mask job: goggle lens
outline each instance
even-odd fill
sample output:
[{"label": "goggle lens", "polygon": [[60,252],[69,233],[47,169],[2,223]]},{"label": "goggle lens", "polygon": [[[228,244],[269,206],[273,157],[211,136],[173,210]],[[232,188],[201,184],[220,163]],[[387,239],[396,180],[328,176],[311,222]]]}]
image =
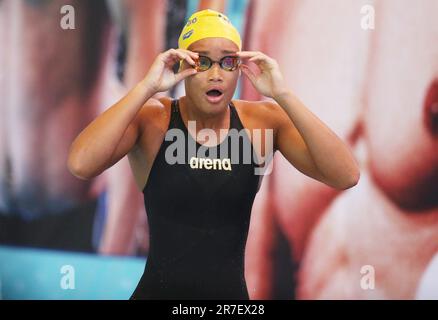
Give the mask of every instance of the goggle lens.
[{"label": "goggle lens", "polygon": [[[239,58],[235,56],[228,56],[224,57],[219,61],[218,62],[221,68],[227,71],[231,71],[235,70],[238,66],[240,62]],[[212,66],[216,61],[211,60],[209,57],[205,56],[199,56],[199,58],[197,62],[197,67],[198,71],[205,71],[211,68]]]}]

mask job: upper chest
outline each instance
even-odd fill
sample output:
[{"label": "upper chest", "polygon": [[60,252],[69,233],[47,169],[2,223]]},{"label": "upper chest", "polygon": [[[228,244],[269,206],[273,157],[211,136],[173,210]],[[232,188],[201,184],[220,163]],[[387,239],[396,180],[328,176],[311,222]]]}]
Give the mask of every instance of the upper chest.
[{"label": "upper chest", "polygon": [[[274,142],[275,138],[275,125],[268,117],[263,114],[263,110],[257,108],[257,103],[248,104],[248,102],[234,101],[235,111],[233,115],[233,121],[235,125],[232,130],[223,129],[214,131],[209,129],[211,134],[216,135],[215,144],[219,144],[227,138],[233,141],[240,137],[247,137],[258,157],[266,157],[268,153],[273,153]],[[186,134],[186,129],[190,134],[185,138],[189,141],[201,143],[206,140],[205,134],[205,130],[198,131],[194,130],[187,124],[188,119],[183,120],[181,114],[174,116],[183,121],[184,125],[180,127],[169,130],[171,119],[171,108],[170,104],[165,106],[163,113],[157,116],[144,122],[140,139],[138,144],[140,148],[145,153],[147,159],[155,158],[158,151],[164,140],[172,136]],[[239,120],[243,127],[236,125]],[[207,148],[211,150],[216,148]]]},{"label": "upper chest", "polygon": [[[177,139],[173,135],[176,131],[174,130],[170,131],[169,127],[171,119],[171,108],[170,103],[164,105],[162,112],[154,114],[154,116],[144,120],[142,124],[141,136],[134,151],[130,152],[129,158],[134,175],[140,186],[144,186],[146,182],[153,164],[159,152],[161,147],[169,147],[170,143],[165,141],[169,139]],[[266,159],[273,154],[274,138],[274,132],[273,125],[267,121],[263,121],[263,116],[255,105],[246,105],[238,102],[234,102],[238,117],[244,128],[241,132],[233,132],[237,137],[245,135],[252,147],[250,158],[258,164],[266,163]],[[210,160],[202,159],[205,158],[201,156],[196,159],[192,159],[192,166],[206,168],[222,167],[228,168],[228,163],[210,163]],[[201,155],[206,151],[206,157],[221,158],[218,150],[216,154],[209,154],[217,148],[201,148]],[[230,154],[234,152],[234,157],[236,153],[232,147],[235,140],[233,136],[228,150]],[[248,149],[238,148],[239,158],[242,162],[242,153],[248,152]],[[190,141],[197,137],[192,135],[184,138]],[[189,166],[191,157],[185,157]],[[184,132],[179,132],[183,138]],[[253,106],[253,110],[248,109]],[[188,141],[184,139],[184,144]]]}]

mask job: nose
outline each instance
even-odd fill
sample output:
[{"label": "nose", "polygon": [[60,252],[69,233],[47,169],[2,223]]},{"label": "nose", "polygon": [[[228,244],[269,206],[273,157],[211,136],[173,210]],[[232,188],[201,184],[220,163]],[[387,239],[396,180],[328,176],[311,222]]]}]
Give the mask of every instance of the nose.
[{"label": "nose", "polygon": [[213,63],[213,64],[209,70],[208,69],[209,74],[208,75],[209,81],[223,81],[223,78],[221,73],[221,69],[219,63]]}]

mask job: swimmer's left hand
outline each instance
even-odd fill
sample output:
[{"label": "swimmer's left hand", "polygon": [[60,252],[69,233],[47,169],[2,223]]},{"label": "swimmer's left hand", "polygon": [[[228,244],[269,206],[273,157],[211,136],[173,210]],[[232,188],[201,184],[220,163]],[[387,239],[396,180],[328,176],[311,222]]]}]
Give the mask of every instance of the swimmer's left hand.
[{"label": "swimmer's left hand", "polygon": [[258,92],[267,97],[274,98],[288,90],[287,89],[284,80],[279,68],[277,61],[261,52],[255,51],[241,51],[236,54],[242,59],[249,59],[248,61],[255,63],[259,70],[259,73],[256,73],[244,64],[240,64],[240,68],[242,71],[249,79]]}]

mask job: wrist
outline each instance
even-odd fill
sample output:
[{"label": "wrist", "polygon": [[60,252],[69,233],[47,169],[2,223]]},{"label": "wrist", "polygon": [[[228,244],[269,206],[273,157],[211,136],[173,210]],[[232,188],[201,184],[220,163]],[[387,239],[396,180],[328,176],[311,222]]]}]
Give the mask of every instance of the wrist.
[{"label": "wrist", "polygon": [[274,93],[272,98],[278,103],[280,104],[287,99],[293,95],[292,91],[286,88],[279,90]]},{"label": "wrist", "polygon": [[156,94],[157,92],[157,91],[151,83],[145,78],[137,84],[136,89],[143,94],[148,96],[152,96]]}]

